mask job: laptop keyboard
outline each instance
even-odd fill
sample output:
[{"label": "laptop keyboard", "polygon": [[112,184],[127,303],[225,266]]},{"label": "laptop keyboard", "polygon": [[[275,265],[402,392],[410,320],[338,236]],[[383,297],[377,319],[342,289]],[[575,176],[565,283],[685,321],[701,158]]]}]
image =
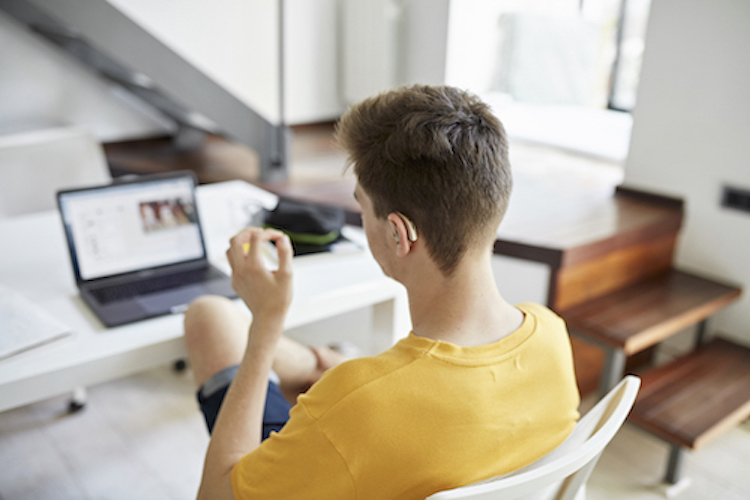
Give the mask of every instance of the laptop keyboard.
[{"label": "laptop keyboard", "polygon": [[110,303],[116,301],[128,299],[134,297],[168,290],[195,283],[199,283],[206,280],[206,276],[209,272],[209,269],[197,269],[174,274],[164,275],[131,283],[122,284],[90,290],[91,294],[102,304]]}]

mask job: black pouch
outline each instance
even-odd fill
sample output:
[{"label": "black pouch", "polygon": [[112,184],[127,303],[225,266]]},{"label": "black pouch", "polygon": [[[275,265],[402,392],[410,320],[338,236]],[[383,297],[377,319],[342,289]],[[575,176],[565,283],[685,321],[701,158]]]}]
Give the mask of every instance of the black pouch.
[{"label": "black pouch", "polygon": [[266,226],[278,229],[286,233],[290,238],[294,247],[295,255],[327,251],[333,243],[341,238],[341,230],[344,224],[345,218],[344,210],[337,207],[295,200],[287,198],[280,198],[278,205],[273,211],[266,212],[265,221]]}]

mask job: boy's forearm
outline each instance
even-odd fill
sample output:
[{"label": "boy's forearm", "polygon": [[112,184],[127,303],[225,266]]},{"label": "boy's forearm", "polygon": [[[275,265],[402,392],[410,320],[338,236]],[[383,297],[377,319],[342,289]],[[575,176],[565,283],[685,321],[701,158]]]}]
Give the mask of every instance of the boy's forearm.
[{"label": "boy's forearm", "polygon": [[261,443],[262,423],[268,385],[268,377],[277,343],[283,329],[283,315],[282,317],[254,318],[250,328],[248,346],[235,378],[226,394],[217,418],[207,452],[199,498],[233,498],[231,486],[231,472],[233,467],[243,456],[257,448]]}]

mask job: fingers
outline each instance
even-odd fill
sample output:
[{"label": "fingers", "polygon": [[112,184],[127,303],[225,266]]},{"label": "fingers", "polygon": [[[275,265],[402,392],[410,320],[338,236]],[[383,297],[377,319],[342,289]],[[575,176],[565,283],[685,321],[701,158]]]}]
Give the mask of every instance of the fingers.
[{"label": "fingers", "polygon": [[[237,294],[246,304],[256,320],[261,317],[272,318],[283,318],[291,302],[292,296],[292,248],[288,237],[280,231],[256,228],[247,228],[231,239],[227,255],[232,271],[232,285]],[[268,251],[269,242],[275,242],[279,265],[278,270],[273,271],[266,267],[263,254]]]},{"label": "fingers", "polygon": [[292,267],[293,249],[288,235],[277,231],[278,234],[273,237],[272,241],[275,241],[278,260],[278,271],[284,273],[291,273]]},{"label": "fingers", "polygon": [[237,269],[242,262],[243,267],[250,266],[263,266],[263,245],[270,241],[275,242],[278,256],[279,270],[283,272],[291,272],[293,252],[291,243],[287,235],[280,231],[273,229],[264,229],[252,227],[243,230],[230,240],[230,246],[227,252],[227,257],[233,270]]},{"label": "fingers", "polygon": [[[255,229],[250,232],[249,239],[249,248],[247,249],[246,256],[252,264],[262,265],[262,249],[261,247],[264,242],[269,240],[264,234],[265,231],[259,229]],[[245,249],[245,245],[243,245],[243,252]]]},{"label": "fingers", "polygon": [[230,239],[230,245],[226,253],[230,266],[233,270],[237,269],[239,264],[243,261],[247,252],[245,251],[244,247],[249,244],[249,239],[250,233],[246,230],[244,230]]}]

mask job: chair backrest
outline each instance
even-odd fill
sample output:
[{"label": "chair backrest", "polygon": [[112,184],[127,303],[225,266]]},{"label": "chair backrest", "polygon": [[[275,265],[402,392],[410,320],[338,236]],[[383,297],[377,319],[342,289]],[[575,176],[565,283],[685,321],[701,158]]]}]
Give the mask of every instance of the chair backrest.
[{"label": "chair backrest", "polygon": [[501,499],[506,500],[519,499],[570,500],[586,496],[584,486],[604,449],[623,424],[633,405],[640,385],[640,378],[630,375],[625,378],[592,408],[577,424],[570,436],[558,447],[550,453],[531,464],[515,472],[470,485],[444,491],[431,495],[427,500],[470,499],[478,500]]},{"label": "chair backrest", "polygon": [[4,136],[0,138],[0,217],[5,217],[56,209],[56,192],[61,189],[108,183],[112,180],[103,150],[99,142],[86,130],[75,127],[59,127]]}]

